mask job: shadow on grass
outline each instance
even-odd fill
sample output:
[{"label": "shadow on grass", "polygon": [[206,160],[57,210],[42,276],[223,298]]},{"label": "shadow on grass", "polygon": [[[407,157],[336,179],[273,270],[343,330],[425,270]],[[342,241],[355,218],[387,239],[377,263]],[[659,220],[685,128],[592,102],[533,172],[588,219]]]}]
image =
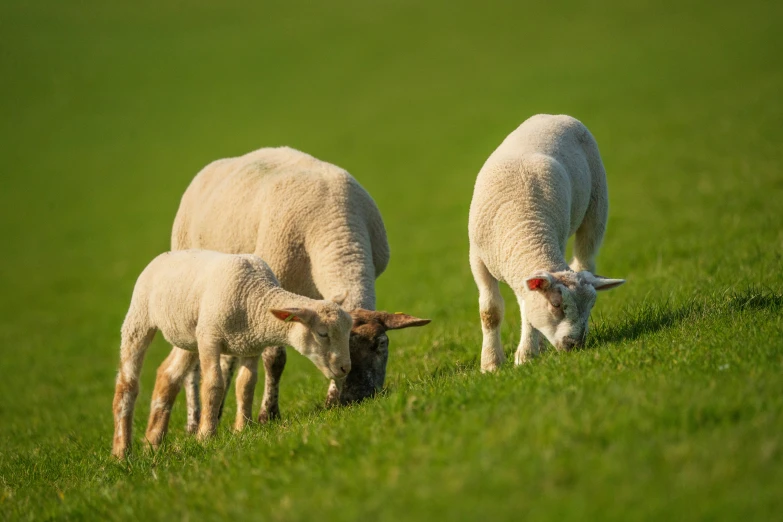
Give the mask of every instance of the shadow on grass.
[{"label": "shadow on grass", "polygon": [[722,316],[726,316],[748,311],[773,310],[783,310],[783,294],[759,287],[750,287],[742,291],[716,294],[700,299],[694,299],[677,307],[671,307],[668,301],[663,303],[645,303],[639,308],[626,310],[624,318],[618,322],[608,324],[604,322],[594,325],[586,348],[592,348],[600,344],[623,341],[633,340],[645,335],[655,333],[661,330],[674,327],[683,322]]}]

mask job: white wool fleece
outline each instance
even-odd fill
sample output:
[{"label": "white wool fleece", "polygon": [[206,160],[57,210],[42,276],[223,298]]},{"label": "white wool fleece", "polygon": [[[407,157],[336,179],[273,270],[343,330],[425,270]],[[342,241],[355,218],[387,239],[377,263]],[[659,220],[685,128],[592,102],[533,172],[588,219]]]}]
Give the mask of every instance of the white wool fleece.
[{"label": "white wool fleece", "polygon": [[172,249],[199,248],[235,253],[252,252],[264,259],[272,269],[283,287],[298,294],[329,299],[344,296],[343,304],[348,311],[356,308],[375,309],[374,281],[387,267],[389,260],[389,246],[380,212],[371,197],[348,172],[290,147],[260,149],[239,157],[219,160],[208,165],[194,179],[182,199],[172,232]]},{"label": "white wool fleece", "polygon": [[[499,333],[504,307],[497,283],[502,280],[514,290],[522,308],[522,337],[516,359],[518,364],[538,352],[541,333],[557,348],[569,349],[584,342],[590,310],[595,302],[595,291],[612,288],[624,282],[594,276],[595,258],[604,235],[608,212],[608,198],[605,172],[595,140],[583,124],[569,115],[541,115],[530,117],[508,136],[486,161],[476,180],[469,219],[470,257],[473,274],[479,289],[484,342],[482,349],[482,369],[487,371],[496,369],[504,359]],[[570,267],[565,259],[567,239],[575,233],[574,258]]]}]

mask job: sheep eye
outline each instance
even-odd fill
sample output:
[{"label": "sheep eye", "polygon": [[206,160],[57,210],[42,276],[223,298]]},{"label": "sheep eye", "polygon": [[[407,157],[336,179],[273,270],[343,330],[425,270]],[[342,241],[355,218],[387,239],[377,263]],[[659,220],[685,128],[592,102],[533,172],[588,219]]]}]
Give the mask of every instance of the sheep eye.
[{"label": "sheep eye", "polygon": [[552,303],[552,306],[556,308],[560,308],[562,306],[558,303]]},{"label": "sheep eye", "polygon": [[318,335],[322,338],[328,338],[328,333],[324,333],[318,332]]}]

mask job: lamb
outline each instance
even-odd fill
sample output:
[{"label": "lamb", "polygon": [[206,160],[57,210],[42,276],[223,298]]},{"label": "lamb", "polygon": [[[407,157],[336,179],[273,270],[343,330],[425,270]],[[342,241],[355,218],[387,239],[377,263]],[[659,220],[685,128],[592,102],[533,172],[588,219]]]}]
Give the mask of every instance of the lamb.
[{"label": "lamb", "polygon": [[[335,303],[311,299],[283,290],[269,266],[259,257],[252,255],[233,255],[201,250],[187,250],[161,254],[148,265],[138,278],[121,332],[120,365],[113,404],[115,428],[112,454],[122,460],[130,448],[134,404],[139,388],[139,376],[146,351],[156,332],[160,331],[167,341],[181,348],[172,364],[158,372],[146,437],[154,448],[160,444],[166,432],[173,402],[186,374],[198,361],[203,371],[202,398],[204,409],[197,436],[202,440],[214,434],[225,387],[220,365],[220,354],[229,354],[240,358],[243,366],[256,365],[264,347],[288,343],[307,357],[329,378],[342,382],[351,368],[349,340],[352,318]],[[247,397],[238,397],[241,407],[237,416],[251,416]]]},{"label": "lamb", "polygon": [[[497,282],[502,280],[515,292],[522,314],[521,340],[515,355],[515,364],[521,364],[539,353],[542,335],[559,350],[569,350],[583,344],[587,335],[589,315],[596,299],[596,292],[617,287],[625,281],[595,276],[595,258],[605,233],[608,211],[606,175],[595,139],[583,124],[570,116],[541,114],[531,117],[510,134],[488,159],[478,174],[469,215],[470,265],[479,291],[479,304],[483,335],[481,371],[494,371],[504,362],[504,355],[499,334],[505,306]],[[567,239],[575,233],[574,258],[569,266],[565,260]]]},{"label": "lamb", "polygon": [[[196,176],[184,194],[173,225],[171,249],[203,248],[230,253],[254,253],[269,263],[284,289],[316,299],[327,298],[341,300],[344,308],[352,312],[354,323],[350,344],[353,368],[341,391],[331,382],[327,395],[327,405],[359,401],[374,394],[383,387],[388,357],[388,330],[424,325],[430,321],[409,315],[376,312],[375,280],[387,267],[390,255],[384,224],[376,204],[364,188],[345,170],[288,147],[259,149],[239,157],[219,160],[208,165]],[[276,345],[265,350],[262,357],[266,374],[265,388],[258,420],[264,422],[279,417],[279,384],[286,360],[285,347]],[[195,432],[199,416],[197,367],[185,380],[188,402],[188,432]],[[237,388],[252,396],[258,370],[244,364],[237,374]],[[222,363],[227,375],[231,374],[233,360],[224,356]],[[162,366],[167,366],[180,357],[176,348]]]}]

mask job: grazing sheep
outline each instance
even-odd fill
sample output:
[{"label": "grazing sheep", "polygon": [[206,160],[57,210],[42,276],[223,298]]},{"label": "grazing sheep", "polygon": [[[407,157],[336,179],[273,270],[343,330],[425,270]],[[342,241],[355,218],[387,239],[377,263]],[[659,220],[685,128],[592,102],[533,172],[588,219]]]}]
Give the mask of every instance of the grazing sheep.
[{"label": "grazing sheep", "polygon": [[[130,447],[133,410],[139,387],[139,376],[146,351],[158,329],[167,341],[181,348],[174,363],[159,371],[153,395],[147,439],[154,446],[159,445],[166,432],[172,405],[185,374],[199,361],[203,374],[202,398],[204,409],[198,431],[199,439],[211,436],[215,431],[225,386],[220,366],[221,353],[240,357],[243,365],[256,365],[264,347],[283,344],[291,345],[310,359],[329,378],[342,381],[350,370],[349,337],[352,322],[350,316],[335,303],[311,299],[283,290],[268,265],[255,255],[233,255],[201,250],[188,250],[162,254],[154,259],[139,276],[122,329],[121,358],[113,406],[115,425],[113,455],[122,459]],[[249,410],[237,414],[250,416]]]},{"label": "grazing sheep", "polygon": [[[608,210],[608,200],[605,171],[594,138],[583,124],[569,116],[536,115],[528,119],[509,135],[487,160],[477,177],[469,217],[470,261],[473,275],[479,290],[479,302],[483,336],[481,371],[494,371],[505,361],[499,331],[505,309],[497,281],[506,282],[516,294],[522,314],[522,335],[514,361],[519,364],[538,353],[542,334],[558,349],[568,350],[583,343],[587,333],[589,316],[596,297],[596,290],[607,290],[622,284],[625,280],[604,278],[594,274],[596,256],[605,232]],[[575,233],[574,258],[570,267],[565,260],[567,239]]]},{"label": "grazing sheep", "polygon": [[[255,253],[268,263],[285,289],[307,297],[341,300],[344,308],[353,311],[355,324],[351,339],[352,369],[341,392],[331,382],[327,396],[327,405],[357,401],[376,393],[384,384],[388,353],[387,330],[425,325],[430,321],[407,315],[375,312],[375,280],[385,269],[389,260],[389,248],[382,218],[372,198],[350,174],[340,168],[288,147],[261,149],[239,157],[219,160],[208,165],[196,176],[184,194],[173,226],[172,249],[202,248],[231,253]],[[286,360],[285,347],[276,345],[265,350],[262,357],[266,373],[265,389],[258,420],[262,422],[279,417],[279,384]],[[196,430],[199,416],[198,393],[198,367],[186,378],[186,393],[188,397],[188,432]],[[257,369],[242,365],[237,376],[237,387],[251,400],[257,376]],[[224,356],[222,362],[229,381],[234,361]],[[179,351],[175,348],[163,368],[177,360]]]}]

